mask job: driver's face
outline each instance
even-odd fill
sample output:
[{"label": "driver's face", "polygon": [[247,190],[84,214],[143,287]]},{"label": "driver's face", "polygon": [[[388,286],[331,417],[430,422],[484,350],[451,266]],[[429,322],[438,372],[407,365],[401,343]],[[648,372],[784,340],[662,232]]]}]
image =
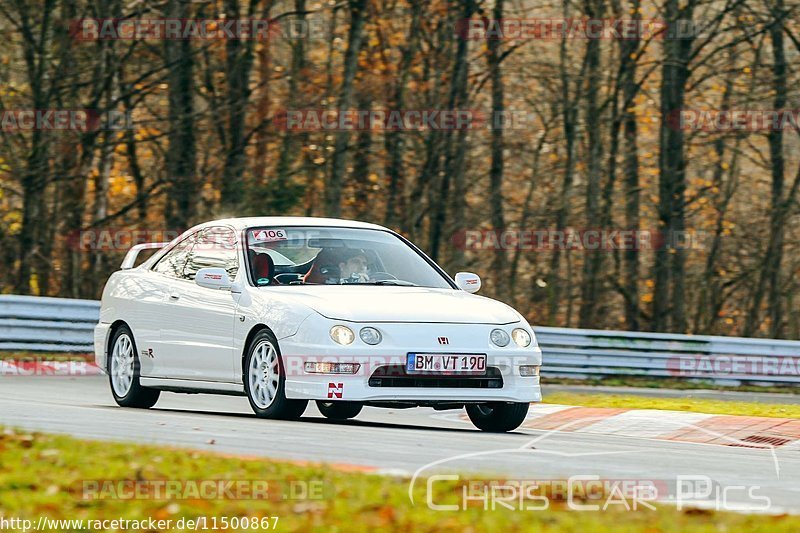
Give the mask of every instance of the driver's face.
[{"label": "driver's face", "polygon": [[367,270],[367,259],[363,256],[356,256],[343,263],[340,263],[341,277],[344,278],[348,278],[355,274],[366,274]]}]

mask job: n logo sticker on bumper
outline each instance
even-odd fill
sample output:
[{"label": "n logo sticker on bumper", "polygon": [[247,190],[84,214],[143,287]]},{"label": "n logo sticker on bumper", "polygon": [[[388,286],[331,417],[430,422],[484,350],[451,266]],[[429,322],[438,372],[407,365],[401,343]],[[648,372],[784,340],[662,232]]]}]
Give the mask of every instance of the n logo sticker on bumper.
[{"label": "n logo sticker on bumper", "polygon": [[336,383],[328,382],[328,390],[327,397],[328,399],[337,398],[343,398],[343,383]]}]

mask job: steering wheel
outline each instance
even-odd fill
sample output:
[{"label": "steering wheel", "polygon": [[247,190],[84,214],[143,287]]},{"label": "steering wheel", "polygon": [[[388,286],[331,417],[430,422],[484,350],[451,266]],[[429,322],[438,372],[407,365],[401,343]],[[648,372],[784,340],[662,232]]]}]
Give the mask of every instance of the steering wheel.
[{"label": "steering wheel", "polygon": [[298,273],[286,272],[288,273],[281,273],[274,276],[274,278],[278,283],[283,284],[294,284],[292,283],[301,279],[302,275]]}]

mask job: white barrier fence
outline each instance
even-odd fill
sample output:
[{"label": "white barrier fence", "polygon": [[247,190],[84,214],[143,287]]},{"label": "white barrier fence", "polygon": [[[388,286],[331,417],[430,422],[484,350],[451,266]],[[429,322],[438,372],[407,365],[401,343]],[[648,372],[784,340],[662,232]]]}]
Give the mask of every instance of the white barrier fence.
[{"label": "white barrier fence", "polygon": [[0,295],[0,350],[46,351],[53,352],[93,352],[93,328],[98,323],[100,305],[99,301],[11,295]]},{"label": "white barrier fence", "polygon": [[[652,378],[669,378],[709,380],[725,384],[751,383],[772,384],[800,384],[800,341],[619,331],[591,330],[545,327],[534,327],[535,334],[543,352],[542,375],[581,378],[609,376],[642,376]],[[93,325],[98,321],[99,307],[98,301],[9,295],[1,295],[0,300],[0,350],[59,352],[92,352]]]}]

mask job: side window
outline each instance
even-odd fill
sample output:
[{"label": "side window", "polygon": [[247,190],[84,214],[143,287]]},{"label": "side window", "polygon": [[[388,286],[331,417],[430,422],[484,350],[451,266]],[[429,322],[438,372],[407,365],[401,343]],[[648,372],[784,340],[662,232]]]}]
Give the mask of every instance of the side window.
[{"label": "side window", "polygon": [[158,261],[152,270],[170,277],[179,278],[183,277],[184,268],[188,259],[189,252],[194,244],[198,234],[194,233],[179,243]]},{"label": "side window", "polygon": [[224,268],[233,281],[239,268],[237,254],[235,233],[232,229],[224,227],[214,227],[204,229],[188,255],[188,259],[183,270],[183,279],[194,280],[196,273],[203,268],[215,267]]}]

